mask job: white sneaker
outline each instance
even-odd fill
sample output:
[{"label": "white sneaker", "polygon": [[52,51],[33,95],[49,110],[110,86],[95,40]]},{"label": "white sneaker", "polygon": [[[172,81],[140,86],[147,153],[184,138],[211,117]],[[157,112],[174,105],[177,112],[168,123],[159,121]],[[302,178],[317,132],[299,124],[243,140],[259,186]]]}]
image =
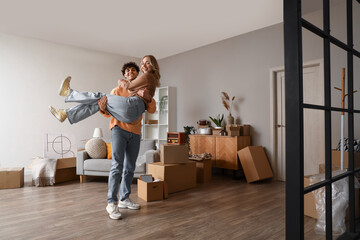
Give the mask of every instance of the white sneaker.
[{"label": "white sneaker", "polygon": [[136,203],[134,203],[129,199],[131,198],[127,198],[123,201],[119,201],[118,207],[123,209],[126,208],[134,210],[136,210],[140,209],[140,205]]},{"label": "white sneaker", "polygon": [[117,220],[121,218],[121,214],[118,208],[117,203],[113,203],[115,202],[112,203],[108,203],[107,207],[106,208],[107,212],[109,213],[109,217],[112,219]]}]

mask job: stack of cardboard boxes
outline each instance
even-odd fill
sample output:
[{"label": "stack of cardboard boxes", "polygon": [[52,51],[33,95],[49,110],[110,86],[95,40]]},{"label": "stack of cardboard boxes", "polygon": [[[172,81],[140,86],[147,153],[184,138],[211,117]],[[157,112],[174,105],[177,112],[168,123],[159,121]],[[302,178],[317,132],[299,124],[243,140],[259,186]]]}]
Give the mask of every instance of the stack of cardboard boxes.
[{"label": "stack of cardboard boxes", "polygon": [[[196,163],[188,160],[188,147],[185,143],[185,133],[168,133],[168,144],[162,144],[160,147],[160,162],[152,163],[148,164],[148,174],[154,178],[160,180],[156,182],[148,182],[144,183],[140,178],[138,181],[138,196],[146,201],[162,200],[168,194],[192,188],[196,186]],[[157,193],[155,192],[160,192],[161,186],[157,187],[151,185],[162,185],[163,194]],[[157,198],[153,198],[150,194],[157,194]],[[147,192],[147,196],[145,200],[144,196],[144,192]],[[177,134],[178,139],[175,138]]]}]

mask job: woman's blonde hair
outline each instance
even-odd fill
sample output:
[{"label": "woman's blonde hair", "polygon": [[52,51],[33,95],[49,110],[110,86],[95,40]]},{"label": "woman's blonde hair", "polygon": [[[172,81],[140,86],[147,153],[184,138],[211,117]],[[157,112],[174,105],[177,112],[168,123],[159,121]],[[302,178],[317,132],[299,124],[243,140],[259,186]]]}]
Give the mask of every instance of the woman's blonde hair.
[{"label": "woman's blonde hair", "polygon": [[145,55],[142,59],[142,60],[147,57],[151,58],[150,59],[150,64],[152,65],[154,73],[157,79],[157,81],[156,86],[159,87],[160,85],[160,79],[161,75],[160,74],[160,70],[159,65],[156,59],[153,55]]}]

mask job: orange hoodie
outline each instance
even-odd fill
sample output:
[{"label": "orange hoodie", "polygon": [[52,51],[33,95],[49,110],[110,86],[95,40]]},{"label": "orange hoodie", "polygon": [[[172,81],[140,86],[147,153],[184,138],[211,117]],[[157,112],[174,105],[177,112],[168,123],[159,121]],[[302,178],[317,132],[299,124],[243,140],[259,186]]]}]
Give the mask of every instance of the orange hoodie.
[{"label": "orange hoodie", "polygon": [[[116,125],[125,130],[129,132],[131,132],[138,135],[141,135],[141,129],[142,123],[141,125],[142,116],[140,116],[137,120],[131,123],[127,123],[121,122],[116,119],[112,117],[109,126],[110,130]],[[110,94],[115,95],[126,97],[127,97],[131,96],[128,90],[122,87],[118,86],[112,90]],[[152,101],[148,104],[146,112],[147,111],[150,113],[154,113],[156,110],[156,103],[154,99],[152,99]],[[100,113],[104,116],[108,118],[112,116],[111,115],[107,113],[100,111]]]}]

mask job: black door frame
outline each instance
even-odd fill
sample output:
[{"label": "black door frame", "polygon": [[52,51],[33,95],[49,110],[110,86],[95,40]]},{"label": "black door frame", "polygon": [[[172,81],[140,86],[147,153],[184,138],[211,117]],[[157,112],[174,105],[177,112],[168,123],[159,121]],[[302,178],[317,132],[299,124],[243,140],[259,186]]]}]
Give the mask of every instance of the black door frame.
[{"label": "black door frame", "polygon": [[[326,239],[332,239],[332,202],[331,197],[332,193],[331,184],[343,178],[348,178],[349,182],[349,230],[340,237],[342,239],[358,239],[359,235],[356,233],[355,224],[355,200],[354,177],[355,173],[359,172],[360,168],[354,170],[354,154],[353,150],[354,130],[354,114],[359,114],[360,110],[355,110],[353,103],[353,58],[356,57],[360,58],[360,53],[353,48],[353,11],[352,6],[353,2],[359,4],[358,0],[346,0],[347,10],[347,42],[345,43],[330,35],[330,11],[329,0],[323,0],[323,30],[302,18],[301,11],[301,0],[284,0],[284,31],[285,65],[285,77],[286,141],[286,239],[293,240],[300,240],[304,239],[304,195],[325,186],[326,200]],[[325,180],[311,186],[304,188],[304,140],[303,117],[304,109],[312,109],[324,112],[325,120]],[[302,71],[303,67],[302,50],[302,31],[303,27],[319,37],[323,39],[324,79],[324,105],[304,104],[303,99],[303,80]],[[345,173],[332,177],[331,137],[331,112],[346,112],[348,119],[349,155],[349,167]],[[335,45],[347,52],[348,100],[348,106],[343,109],[332,107],[331,100],[330,48],[331,44]]]}]

